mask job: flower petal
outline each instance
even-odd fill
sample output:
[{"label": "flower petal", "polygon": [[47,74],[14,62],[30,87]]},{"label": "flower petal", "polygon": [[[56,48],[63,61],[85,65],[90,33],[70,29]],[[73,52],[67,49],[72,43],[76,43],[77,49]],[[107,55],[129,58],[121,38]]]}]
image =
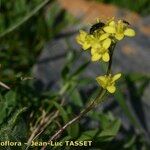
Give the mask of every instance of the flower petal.
[{"label": "flower petal", "polygon": [[80,33],[81,34],[77,35],[76,40],[77,38],[77,42],[78,40],[81,41],[85,40],[85,38],[87,35],[87,33],[85,31],[81,30],[80,29]]},{"label": "flower petal", "polygon": [[91,44],[86,42],[85,41],[82,45],[82,48],[85,50],[89,49],[91,46]]},{"label": "flower petal", "polygon": [[101,43],[96,41],[95,41],[91,43],[93,49],[94,48],[99,49],[101,47]]},{"label": "flower petal", "polygon": [[114,74],[113,79],[112,77],[113,82],[117,80],[121,77],[121,73],[119,73],[115,75]]},{"label": "flower petal", "polygon": [[115,26],[115,21],[112,21],[108,24],[111,26]]},{"label": "flower petal", "polygon": [[132,29],[129,28],[124,31],[124,35],[132,37],[133,36],[135,36],[135,31]]},{"label": "flower petal", "polygon": [[95,55],[93,54],[97,53],[97,49],[92,47],[91,50],[91,55]]},{"label": "flower petal", "polygon": [[113,85],[109,86],[108,85],[107,89],[110,93],[114,93],[116,91],[116,87]]},{"label": "flower petal", "polygon": [[77,43],[82,44],[81,36],[79,35],[77,35],[76,39]]},{"label": "flower petal", "polygon": [[110,59],[109,53],[107,52],[103,54],[102,57],[103,61],[108,62]]},{"label": "flower petal", "polygon": [[106,79],[106,77],[104,76],[100,76],[96,78],[96,80],[101,81],[105,81]]},{"label": "flower petal", "polygon": [[107,81],[107,77],[105,76],[100,76],[96,78],[96,79],[99,84],[100,85],[104,88],[106,89]]},{"label": "flower petal", "polygon": [[124,34],[123,33],[121,34],[116,33],[115,36],[116,39],[118,40],[122,40],[124,38]]},{"label": "flower petal", "polygon": [[94,53],[91,58],[92,61],[97,61],[101,59],[101,55],[97,53]]},{"label": "flower petal", "polygon": [[115,27],[109,26],[107,26],[103,28],[106,33],[115,33],[116,32]]},{"label": "flower petal", "polygon": [[101,35],[99,39],[101,41],[109,37],[109,34],[107,33],[105,33]]},{"label": "flower petal", "polygon": [[104,39],[103,46],[106,50],[107,49],[110,47],[111,43],[111,39],[109,38],[108,37],[105,41]]}]

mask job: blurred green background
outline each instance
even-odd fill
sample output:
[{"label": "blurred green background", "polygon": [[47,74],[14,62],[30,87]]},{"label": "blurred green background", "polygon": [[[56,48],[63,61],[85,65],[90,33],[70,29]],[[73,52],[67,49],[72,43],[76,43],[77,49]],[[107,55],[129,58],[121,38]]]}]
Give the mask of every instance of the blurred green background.
[{"label": "blurred green background", "polygon": [[149,0],[133,0],[135,1],[131,0],[97,0],[95,1],[102,2],[110,4],[114,4],[122,8],[125,8],[131,10],[140,14],[144,16],[148,15],[149,13],[150,15],[150,4]]},{"label": "blurred green background", "polygon": [[[36,79],[35,79],[32,71],[33,67],[45,44],[53,39],[67,26],[79,24],[77,23],[80,22],[60,7],[56,1],[40,0],[16,0],[14,3],[14,0],[0,0],[0,65],[0,81],[10,86],[11,90],[0,87],[0,141],[6,141],[6,140],[27,142],[35,130],[38,129],[38,132],[35,132],[35,137],[42,129],[43,131],[35,140],[40,140],[47,141],[53,133],[74,116],[84,107],[89,97],[95,95],[98,89],[97,87],[93,90],[87,93],[80,90],[80,87],[84,88],[95,81],[95,79],[88,78],[83,80],[78,85],[80,75],[86,68],[89,64],[89,62],[84,62],[77,69],[72,71],[75,62],[78,61],[78,54],[74,51],[68,52],[62,72],[62,77],[60,81],[60,90],[56,91],[49,89],[39,90],[36,86]],[[127,117],[132,126],[129,130],[124,129],[124,127],[119,118],[115,117],[110,111],[102,112],[92,111],[86,116],[86,120],[81,123],[77,123],[68,128],[59,140],[61,141],[70,140],[93,140],[94,142],[93,148],[105,150],[114,150],[118,148],[122,150],[149,150],[149,136],[147,132],[141,124],[140,119],[136,119],[132,112],[129,109],[126,103],[126,90],[130,93],[130,99],[133,100],[140,99],[146,87],[148,86],[150,78],[146,75],[143,75],[136,73],[125,74],[118,86],[120,90],[118,90],[113,98]],[[149,0],[137,0],[133,1],[129,0],[95,0],[98,2],[110,3],[136,12],[143,16],[148,16],[150,13],[150,4]],[[53,117],[57,109],[61,112],[56,119],[49,122],[41,123],[43,118],[49,117],[48,120]],[[86,123],[95,120],[98,124],[96,128],[86,127]],[[6,147],[9,149],[24,149],[28,146],[24,145],[21,147]],[[63,108],[61,104],[62,99],[71,99],[69,102],[65,100]],[[0,149],[5,149],[4,147],[0,147]],[[40,149],[40,147],[36,147],[35,149]],[[58,147],[52,148],[59,149]],[[66,149],[71,149],[67,147]]]}]

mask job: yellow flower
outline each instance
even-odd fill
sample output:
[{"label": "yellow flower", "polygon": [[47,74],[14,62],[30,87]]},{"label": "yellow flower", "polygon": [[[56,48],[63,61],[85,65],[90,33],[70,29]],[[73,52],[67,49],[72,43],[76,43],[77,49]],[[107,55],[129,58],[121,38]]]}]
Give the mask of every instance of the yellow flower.
[{"label": "yellow flower", "polygon": [[128,28],[127,24],[126,24],[121,20],[120,20],[117,22],[116,23],[113,19],[112,21],[109,21],[105,27],[102,29],[107,33],[108,33],[112,35],[118,40],[121,40],[125,37],[123,36],[128,36],[130,37],[135,36],[135,31],[133,29],[129,28]]},{"label": "yellow flower", "polygon": [[99,40],[101,41],[106,39],[109,38],[109,34],[108,33],[104,33],[100,35]]},{"label": "yellow flower", "polygon": [[121,77],[121,73],[119,73],[113,76],[111,74],[97,77],[96,79],[97,81],[102,87],[103,88],[107,90],[111,93],[114,93],[116,91],[115,82],[117,80]]},{"label": "yellow flower", "polygon": [[91,45],[92,35],[90,35],[86,32],[82,30],[80,30],[80,34],[76,37],[77,42],[81,45],[83,46],[81,47],[85,50],[86,50],[91,47]]},{"label": "yellow flower", "polygon": [[106,62],[108,62],[110,59],[109,55],[109,51],[108,47],[109,48],[111,44],[111,40],[108,38],[103,41],[104,42],[97,40],[98,39],[93,40],[92,49],[91,47],[91,52],[92,58],[91,56],[92,61],[97,61],[101,59]]}]

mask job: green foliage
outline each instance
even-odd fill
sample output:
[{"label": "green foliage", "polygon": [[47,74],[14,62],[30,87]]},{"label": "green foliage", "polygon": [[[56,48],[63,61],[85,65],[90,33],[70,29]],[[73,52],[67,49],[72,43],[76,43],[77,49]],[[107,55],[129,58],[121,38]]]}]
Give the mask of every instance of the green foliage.
[{"label": "green foliage", "polygon": [[12,91],[11,91],[7,93],[4,98],[1,96],[1,103],[0,101],[1,106],[0,107],[1,107],[0,112],[0,125],[3,121],[4,123],[4,121],[12,112],[15,107],[16,103],[15,99],[16,101],[16,93]]},{"label": "green foliage", "polygon": [[[44,1],[40,0],[15,0],[8,0],[10,1],[1,0],[0,31],[0,36],[1,40],[0,45],[0,63],[2,67],[0,67],[1,74],[0,80],[11,86],[10,92],[0,86],[0,141],[5,141],[7,140],[27,142],[35,130],[40,128],[34,137],[37,140],[42,141],[47,141],[61,126],[66,124],[71,119],[75,117],[86,105],[90,97],[94,97],[96,88],[95,79],[88,77],[85,78],[80,75],[86,70],[90,63],[89,61],[76,65],[80,56],[70,45],[70,50],[66,56],[65,63],[61,71],[61,79],[58,81],[59,85],[59,89],[38,89],[35,85],[37,79],[32,79],[32,68],[46,42],[52,39],[65,27],[71,24],[76,23],[75,19],[59,7],[56,2],[51,3],[51,2],[44,7]],[[98,111],[94,110],[90,112],[79,122],[77,122],[70,126],[62,135],[58,140],[63,142],[67,140],[91,140],[95,142],[90,149],[96,148],[106,150],[114,150],[119,148],[122,150],[137,150],[139,145],[142,150],[148,150],[149,148],[146,141],[147,137],[145,126],[142,125],[137,112],[134,112],[130,110],[127,104],[127,100],[140,102],[145,90],[149,83],[149,78],[150,77],[138,74],[128,74],[124,76],[120,88],[115,95],[115,100],[130,121],[134,129],[131,133],[125,129],[120,119],[116,116],[114,117],[112,113],[104,111]],[[7,147],[7,149],[12,149],[16,150],[25,149],[27,145],[23,145],[22,147]],[[135,10],[141,11],[147,1],[144,1]],[[84,90],[90,85],[94,85],[94,90],[88,91]],[[58,116],[51,120],[55,115],[57,111],[59,111]],[[59,149],[56,147],[51,147],[51,149]],[[131,88],[130,87],[134,88],[134,95]],[[121,139],[117,138],[123,134]],[[119,0],[114,3],[121,3]],[[94,121],[94,127],[91,125]],[[137,134],[136,130],[140,130]],[[66,147],[62,147],[64,150]]]},{"label": "green foliage", "polygon": [[[6,82],[14,81],[17,75],[21,73],[26,74],[26,76],[31,76],[31,69],[35,62],[37,57],[44,46],[44,43],[54,37],[70,22],[74,23],[75,21],[63,10],[55,3],[48,5],[48,7],[44,8],[45,1],[37,0],[30,2],[26,0],[17,0],[13,6],[13,1],[6,2],[6,4],[3,0],[1,4],[2,8],[0,18],[1,22],[0,27],[1,42],[0,53],[1,64],[3,64],[3,67],[1,77],[3,80],[7,78]],[[15,27],[15,31],[13,28],[11,31],[7,32],[8,29]],[[17,22],[22,22],[19,26]],[[3,35],[6,31],[8,34]],[[28,17],[30,19],[23,19]],[[24,7],[24,9],[20,8]]]},{"label": "green foliage", "polygon": [[101,2],[113,4],[117,5],[123,8],[129,9],[136,12],[141,14],[142,15],[148,15],[150,12],[150,5],[149,0],[139,0],[135,1],[129,0],[97,0],[95,1]]},{"label": "green foliage", "polygon": [[88,131],[83,132],[81,136],[80,136],[78,140],[92,140],[94,138],[95,141],[99,143],[108,142],[112,141],[115,137],[117,134],[119,130],[121,125],[121,121],[112,117],[111,115],[107,114],[107,115],[105,114],[93,112],[92,113],[91,111],[90,116],[93,118],[99,121],[100,123],[100,127],[97,128],[99,129],[96,129]]},{"label": "green foliage", "polygon": [[[25,124],[25,120],[22,119],[22,115],[26,110],[26,108],[20,108],[20,109],[15,111],[15,112],[10,115],[12,116],[7,117],[7,121],[6,119],[5,122],[4,121],[2,125],[1,123],[0,130],[0,135],[3,135],[1,136],[0,137],[0,141],[13,141],[18,142],[22,141],[22,142],[26,140],[27,132],[26,127],[27,125]],[[23,149],[23,145],[22,147],[12,148],[11,146],[7,146],[7,149],[19,149],[19,148]],[[4,149],[6,148],[5,146]]]}]

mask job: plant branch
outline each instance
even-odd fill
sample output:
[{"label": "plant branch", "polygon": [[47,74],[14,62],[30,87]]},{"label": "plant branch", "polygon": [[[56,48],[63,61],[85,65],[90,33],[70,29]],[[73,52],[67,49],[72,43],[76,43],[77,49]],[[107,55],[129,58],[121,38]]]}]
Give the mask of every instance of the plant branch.
[{"label": "plant branch", "polygon": [[115,42],[110,48],[109,52],[110,50],[110,58],[107,70],[107,75],[109,75],[111,71],[112,61],[114,49],[116,45]]},{"label": "plant branch", "polygon": [[[87,107],[79,113],[79,115],[74,118],[67,123],[54,134],[48,141],[49,142],[53,140],[56,140],[58,137],[59,139],[59,137],[64,130],[71,125],[82,118],[82,117],[95,107],[99,101],[100,99],[101,101],[103,97],[106,91],[107,90],[102,89],[99,93],[97,97],[87,105]],[[45,150],[46,146],[44,146],[43,145],[42,150]]]},{"label": "plant branch", "polygon": [[0,81],[0,86],[4,87],[5,89],[10,90],[10,87],[5,84],[4,83]]},{"label": "plant branch", "polygon": [[[81,111],[78,115],[67,123],[56,132],[48,141],[49,142],[53,140],[55,140],[60,137],[61,133],[67,128],[74,123],[79,120],[86,114],[96,106],[102,102],[103,102],[102,100],[106,92],[106,90],[105,89],[101,89],[99,93],[96,98],[88,103],[86,108]],[[107,76],[111,71],[112,62],[113,52],[116,44],[113,44],[110,49],[110,58],[107,70]],[[45,150],[46,146],[43,146],[41,150]]]}]

